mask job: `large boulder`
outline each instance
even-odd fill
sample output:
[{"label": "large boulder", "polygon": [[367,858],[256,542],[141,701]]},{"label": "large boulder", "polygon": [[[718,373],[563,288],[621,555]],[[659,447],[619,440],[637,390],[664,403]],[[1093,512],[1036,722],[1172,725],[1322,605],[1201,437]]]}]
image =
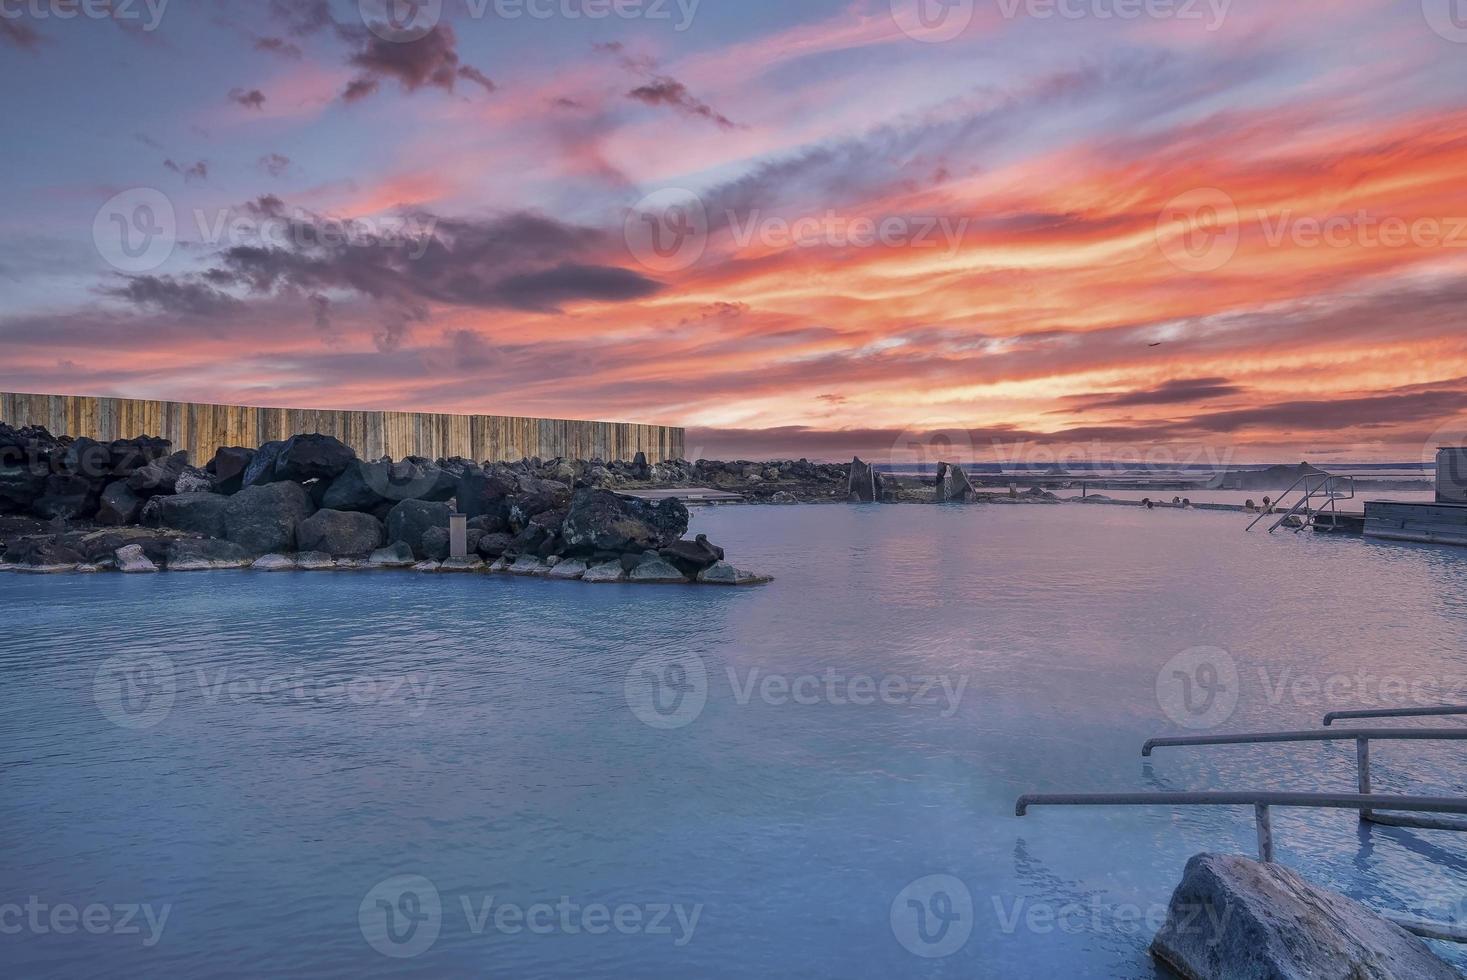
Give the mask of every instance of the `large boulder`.
[{"label": "large boulder", "polygon": [[220,493],[233,494],[243,488],[245,475],[256,454],[256,450],[244,447],[221,447],[216,450],[215,456],[206,467],[214,476],[215,490]]},{"label": "large boulder", "polygon": [[258,448],[241,476],[242,488],[266,485],[276,481],[276,463],[286,441],[268,441]]},{"label": "large boulder", "polygon": [[936,501],[940,503],[947,502],[965,502],[973,497],[974,489],[965,471],[958,465],[939,462],[936,483]]},{"label": "large boulder", "polygon": [[507,521],[508,511],[508,498],[519,491],[519,482],[513,473],[502,467],[494,466],[487,469],[475,466],[468,468],[459,479],[455,494],[459,511],[473,520],[483,518],[499,522]]},{"label": "large boulder", "polygon": [[308,492],[299,484],[291,482],[278,482],[265,485],[247,486],[238,493],[226,498],[224,537],[254,554],[283,553],[296,551],[296,535],[299,525],[313,513],[313,507]]},{"label": "large boulder", "polygon": [[51,535],[21,537],[11,540],[1,560],[7,564],[16,564],[37,567],[56,567],[73,566],[86,561],[85,556],[75,548]]},{"label": "large boulder", "polygon": [[660,550],[660,556],[688,577],[696,578],[701,573],[724,559],[724,550],[712,544],[704,534],[699,534],[694,541],[680,540]]},{"label": "large boulder", "polygon": [[1152,943],[1152,953],[1185,977],[1195,980],[1315,980],[1319,978],[1364,978],[1386,980],[1461,980],[1459,973],[1437,958],[1421,940],[1347,897],[1312,884],[1282,865],[1259,863],[1237,855],[1198,854],[1188,862],[1182,882],[1172,895],[1168,918]]},{"label": "large boulder", "polygon": [[44,518],[68,520],[91,518],[98,510],[101,486],[84,476],[78,474],[54,473],[46,478],[42,495],[36,498],[31,507],[33,513]]},{"label": "large boulder", "polygon": [[386,519],[387,537],[388,542],[404,542],[411,548],[415,556],[421,559],[427,557],[424,545],[424,535],[431,528],[441,528],[447,532],[451,510],[446,503],[413,499],[401,501],[391,509]]},{"label": "large boulder", "polygon": [[166,565],[169,571],[201,571],[250,567],[254,556],[246,549],[228,541],[207,538],[177,539],[169,548]]},{"label": "large boulder", "polygon": [[60,471],[67,474],[84,477],[90,482],[101,483],[112,475],[112,457],[109,447],[87,437],[77,437],[61,453],[58,462]]},{"label": "large boulder", "polygon": [[291,437],[279,448],[274,467],[275,479],[303,483],[312,480],[332,481],[342,473],[356,457],[356,452],[334,437],[321,434],[299,434]]},{"label": "large boulder", "polygon": [[564,548],[569,553],[585,555],[601,552],[636,552],[667,547],[679,540],[688,527],[689,515],[686,507],[677,499],[667,498],[655,503],[635,498],[622,497],[609,491],[587,488],[575,492],[560,532]]},{"label": "large boulder", "polygon": [[173,492],[178,494],[196,492],[213,492],[215,488],[214,477],[205,469],[186,465],[174,485]]},{"label": "large boulder", "polygon": [[109,474],[119,478],[127,478],[140,468],[151,462],[169,457],[172,445],[169,440],[144,435],[129,439],[119,439],[109,444]]},{"label": "large boulder", "polygon": [[338,556],[365,556],[383,545],[384,527],[372,514],[323,509],[301,522],[297,530],[297,550],[302,551],[316,551]]},{"label": "large boulder", "polygon": [[391,464],[386,461],[371,462],[355,459],[331,483],[322,499],[322,506],[330,510],[370,513],[374,511],[389,499],[382,491],[388,487]]},{"label": "large boulder", "polygon": [[498,532],[484,533],[479,539],[475,549],[481,556],[491,559],[498,558],[505,554],[512,547],[513,539],[509,534]]},{"label": "large boulder", "polygon": [[137,523],[143,502],[127,485],[126,480],[116,480],[106,486],[101,493],[96,521],[102,525],[121,526]]},{"label": "large boulder", "polygon": [[47,476],[46,468],[38,463],[18,459],[13,465],[0,466],[0,513],[28,511],[37,499],[44,493]]},{"label": "large boulder", "polygon": [[848,484],[848,495],[851,500],[861,502],[879,502],[883,497],[881,477],[873,466],[855,457],[850,466]]},{"label": "large boulder", "polygon": [[157,498],[148,508],[148,523],[218,538],[225,536],[227,506],[231,498],[208,492],[182,494]]},{"label": "large boulder", "polygon": [[134,471],[126,479],[127,485],[138,497],[147,498],[163,494],[172,494],[180,476],[188,466],[188,453],[180,451],[164,458],[151,460]]}]

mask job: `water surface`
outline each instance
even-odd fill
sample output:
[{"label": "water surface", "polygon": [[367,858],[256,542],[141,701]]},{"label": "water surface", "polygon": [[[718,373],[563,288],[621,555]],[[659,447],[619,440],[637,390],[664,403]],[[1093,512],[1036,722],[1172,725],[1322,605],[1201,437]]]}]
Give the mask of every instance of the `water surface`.
[{"label": "water surface", "polygon": [[[694,523],[744,564],[779,576],[774,586],[748,591],[637,587],[402,573],[0,577],[9,626],[0,642],[0,901],[54,905],[169,908],[160,935],[39,928],[0,933],[0,960],[12,975],[247,975],[580,977],[1155,977],[1144,919],[1163,908],[1188,856],[1205,848],[1253,852],[1252,815],[1238,810],[1012,811],[1020,792],[1230,788],[1351,789],[1354,745],[1177,750],[1142,763],[1139,743],[1155,734],[1313,726],[1329,708],[1449,695],[1467,669],[1467,552],[1328,536],[1243,534],[1244,515],[1069,506],[722,508],[698,512]],[[1451,919],[1467,890],[1467,844],[1449,834],[1361,828],[1351,813],[1275,815],[1280,860],[1379,908]],[[1441,745],[1398,743],[1375,748],[1380,791],[1463,794],[1461,754]],[[587,916],[587,906],[622,912],[620,928]],[[548,928],[515,930],[515,908]],[[1178,669],[1202,685],[1186,698]]]}]

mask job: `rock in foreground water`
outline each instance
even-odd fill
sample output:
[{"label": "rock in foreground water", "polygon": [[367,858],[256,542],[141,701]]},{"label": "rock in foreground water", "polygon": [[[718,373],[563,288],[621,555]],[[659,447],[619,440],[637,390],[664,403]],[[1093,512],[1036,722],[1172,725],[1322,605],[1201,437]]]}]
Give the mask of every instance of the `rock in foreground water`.
[{"label": "rock in foreground water", "polygon": [[1460,975],[1431,952],[1424,942],[1351,899],[1311,884],[1295,872],[1276,864],[1264,864],[1236,855],[1198,854],[1188,862],[1183,880],[1172,897],[1167,921],[1152,943],[1153,954],[1190,980],[1321,980],[1327,978],[1370,980],[1461,980]]}]

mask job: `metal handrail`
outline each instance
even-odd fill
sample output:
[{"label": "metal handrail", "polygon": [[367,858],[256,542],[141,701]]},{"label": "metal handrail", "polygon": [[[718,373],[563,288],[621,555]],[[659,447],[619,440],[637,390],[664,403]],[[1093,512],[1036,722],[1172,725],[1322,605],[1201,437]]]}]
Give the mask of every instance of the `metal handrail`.
[{"label": "metal handrail", "polygon": [[1467,715],[1467,705],[1443,705],[1434,707],[1418,707],[1375,709],[1360,709],[1329,712],[1323,717],[1323,725],[1327,727],[1337,720],[1400,717],[1425,717]]},{"label": "metal handrail", "polygon": [[[1321,471],[1316,473],[1307,473],[1302,475],[1274,501],[1270,508],[1257,516],[1245,530],[1250,531],[1264,518],[1275,514],[1285,498],[1303,485],[1303,496],[1276,520],[1267,530],[1270,534],[1302,510],[1306,516],[1312,519],[1310,505],[1316,495],[1323,495],[1331,513],[1337,513],[1337,500],[1353,499],[1355,495],[1354,476],[1338,476]],[[1335,489],[1336,481],[1348,486],[1348,494]],[[1296,531],[1302,530],[1309,523],[1305,520]],[[1317,485],[1311,486],[1311,481],[1318,481]],[[1324,504],[1318,510],[1324,511]]]},{"label": "metal handrail", "polygon": [[[1369,741],[1399,740],[1450,741],[1467,739],[1467,729],[1423,729],[1342,729],[1170,737],[1149,739],[1143,744],[1142,755],[1147,758],[1158,747],[1315,742],[1352,740],[1356,741],[1357,785],[1359,794],[1369,796],[1372,791]],[[1426,818],[1381,815],[1371,808],[1361,808],[1358,815],[1362,821],[1424,829],[1456,831],[1467,831],[1467,824]]]},{"label": "metal handrail", "polygon": [[1164,747],[1244,744],[1289,743],[1315,741],[1374,740],[1467,740],[1467,729],[1332,729],[1328,731],[1315,730],[1301,731],[1150,738],[1143,744],[1142,755],[1149,758],[1154,749]]},{"label": "metal handrail", "polygon": [[1254,806],[1257,826],[1260,860],[1274,864],[1274,854],[1270,807],[1326,808],[1364,810],[1373,807],[1408,812],[1467,815],[1467,798],[1450,798],[1415,796],[1385,796],[1370,794],[1342,794],[1275,792],[1154,792],[1150,793],[1088,794],[1026,794],[1018,798],[1015,809],[1016,816],[1024,817],[1032,806]]}]

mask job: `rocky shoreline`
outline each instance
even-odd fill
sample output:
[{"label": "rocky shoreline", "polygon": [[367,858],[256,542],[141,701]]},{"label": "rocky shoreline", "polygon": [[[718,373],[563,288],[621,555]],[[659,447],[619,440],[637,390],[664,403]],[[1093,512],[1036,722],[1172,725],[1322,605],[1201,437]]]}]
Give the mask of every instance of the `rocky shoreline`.
[{"label": "rocky shoreline", "polygon": [[85,438],[54,437],[43,428],[0,426],[0,569],[35,573],[192,571],[249,568],[263,571],[401,569],[449,573],[497,573],[599,583],[754,585],[771,579],[733,566],[705,535],[686,540],[689,512],[678,499],[647,501],[611,489],[653,475],[645,459],[624,463],[523,460],[512,465],[455,459],[363,460],[336,438],[308,433],[253,449],[222,446],[204,466],[196,466],[164,440],[146,436],[104,444]]}]

